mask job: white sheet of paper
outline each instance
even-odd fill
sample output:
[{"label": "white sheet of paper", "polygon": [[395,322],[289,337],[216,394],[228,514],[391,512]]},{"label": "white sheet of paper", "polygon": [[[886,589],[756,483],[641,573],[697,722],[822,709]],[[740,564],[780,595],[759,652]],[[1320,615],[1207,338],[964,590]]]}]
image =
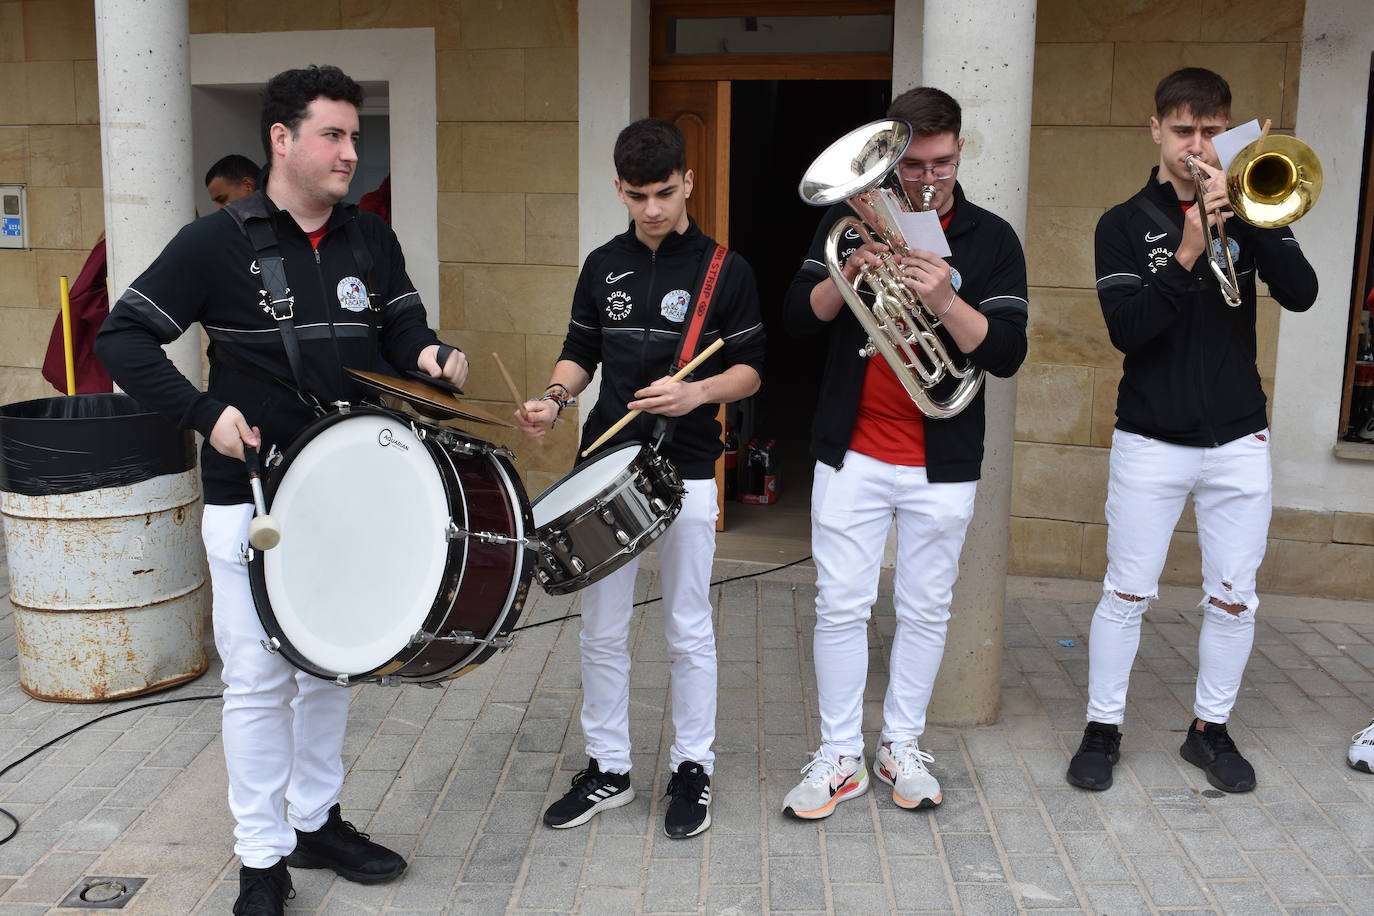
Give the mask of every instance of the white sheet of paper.
[{"label": "white sheet of paper", "polygon": [[948,257],[952,254],[940,224],[940,217],[933,209],[928,211],[904,212],[898,216],[899,225],[910,249],[921,249],[929,251],[941,257]]},{"label": "white sheet of paper", "polygon": [[1246,145],[1259,139],[1261,132],[1261,126],[1256,118],[1215,136],[1212,141],[1219,159],[1221,170],[1225,172],[1234,158]]}]

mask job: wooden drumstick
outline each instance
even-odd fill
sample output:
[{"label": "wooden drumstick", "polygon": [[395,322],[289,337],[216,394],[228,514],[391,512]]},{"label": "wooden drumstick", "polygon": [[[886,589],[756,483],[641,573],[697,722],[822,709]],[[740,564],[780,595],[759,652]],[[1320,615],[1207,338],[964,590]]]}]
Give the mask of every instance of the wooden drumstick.
[{"label": "wooden drumstick", "polygon": [[496,352],[492,352],[491,355],[508,387],[514,403],[521,418],[529,423],[529,417],[527,412],[523,406],[523,402],[511,376],[504,365],[502,360]]},{"label": "wooden drumstick", "polygon": [[[592,452],[611,438],[641,413],[644,409],[633,409],[608,429],[581,453],[581,457],[586,457]],[[670,381],[680,381],[689,374],[699,365],[723,346],[723,339],[718,339],[703,350],[680,370],[670,378]]]}]

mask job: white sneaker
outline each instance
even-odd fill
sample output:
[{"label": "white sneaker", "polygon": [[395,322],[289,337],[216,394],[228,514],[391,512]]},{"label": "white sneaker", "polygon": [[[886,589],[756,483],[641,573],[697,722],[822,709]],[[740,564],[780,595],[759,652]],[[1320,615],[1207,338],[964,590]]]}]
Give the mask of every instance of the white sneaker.
[{"label": "white sneaker", "polygon": [[1348,753],[1348,763],[1353,768],[1368,773],[1374,773],[1374,720],[1366,728],[1352,736],[1352,743]]},{"label": "white sneaker", "polygon": [[830,816],[839,802],[860,796],[868,790],[869,782],[866,768],[862,757],[847,756],[836,759],[825,755],[823,751],[819,751],[801,771],[804,775],[803,780],[786,795],[783,804],[783,813],[802,819],[818,819]]},{"label": "white sneaker", "polygon": [[929,808],[939,805],[943,799],[939,783],[925,766],[934,760],[932,755],[919,749],[918,742],[914,740],[893,743],[890,749],[880,743],[875,759],[875,772],[879,779],[893,787],[892,797],[895,804],[905,809]]}]

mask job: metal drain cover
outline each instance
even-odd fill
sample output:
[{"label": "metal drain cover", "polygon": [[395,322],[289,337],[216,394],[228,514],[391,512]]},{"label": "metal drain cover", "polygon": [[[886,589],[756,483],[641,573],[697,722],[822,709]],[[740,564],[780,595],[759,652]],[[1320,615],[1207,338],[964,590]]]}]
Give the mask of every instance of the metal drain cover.
[{"label": "metal drain cover", "polygon": [[82,879],[58,906],[64,908],[107,909],[123,908],[148,879],[110,876],[90,876]]}]

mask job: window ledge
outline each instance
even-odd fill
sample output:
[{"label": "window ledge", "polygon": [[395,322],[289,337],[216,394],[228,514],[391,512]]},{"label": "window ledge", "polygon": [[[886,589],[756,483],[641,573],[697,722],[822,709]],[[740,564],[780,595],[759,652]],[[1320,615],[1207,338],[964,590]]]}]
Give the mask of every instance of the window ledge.
[{"label": "window ledge", "polygon": [[1333,455],[1338,458],[1374,462],[1374,443],[1368,443],[1354,442],[1341,440],[1336,442],[1333,447]]}]

